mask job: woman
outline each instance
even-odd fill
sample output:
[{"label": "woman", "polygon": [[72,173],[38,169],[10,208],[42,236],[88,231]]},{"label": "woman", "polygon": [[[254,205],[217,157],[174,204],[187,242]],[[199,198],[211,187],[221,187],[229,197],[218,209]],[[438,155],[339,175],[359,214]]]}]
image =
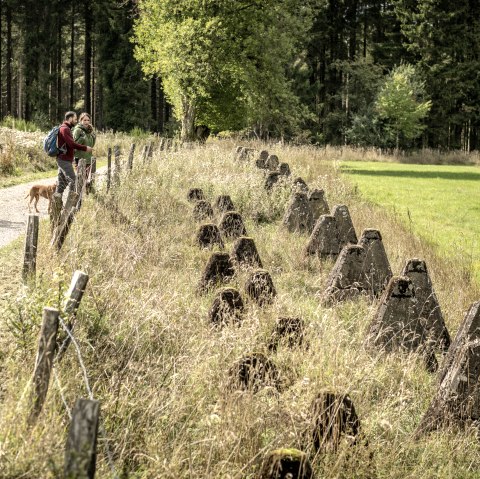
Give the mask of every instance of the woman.
[{"label": "woman", "polygon": [[[73,131],[73,135],[74,141],[80,144],[92,147],[95,145],[96,137],[91,124],[91,118],[89,114],[84,112],[80,115],[79,120]],[[84,158],[86,162],[86,178],[88,179],[90,175],[90,171],[92,163],[92,153],[79,150],[74,150],[74,162],[77,167],[80,158]],[[87,180],[87,192],[89,189],[91,183]]]}]

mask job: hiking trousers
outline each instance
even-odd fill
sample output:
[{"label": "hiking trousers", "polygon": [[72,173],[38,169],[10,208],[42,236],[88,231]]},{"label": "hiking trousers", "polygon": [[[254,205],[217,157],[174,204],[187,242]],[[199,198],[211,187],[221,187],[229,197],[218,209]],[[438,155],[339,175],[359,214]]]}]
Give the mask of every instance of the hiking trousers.
[{"label": "hiking trousers", "polygon": [[58,172],[58,176],[56,189],[56,193],[62,194],[65,190],[70,183],[70,189],[73,190],[75,186],[76,178],[75,172],[73,166],[73,162],[64,160],[57,158]]}]

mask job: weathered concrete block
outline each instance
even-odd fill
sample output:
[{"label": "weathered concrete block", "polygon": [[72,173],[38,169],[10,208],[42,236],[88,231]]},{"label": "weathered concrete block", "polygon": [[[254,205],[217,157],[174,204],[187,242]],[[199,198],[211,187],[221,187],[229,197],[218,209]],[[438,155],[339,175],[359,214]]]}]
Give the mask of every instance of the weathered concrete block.
[{"label": "weathered concrete block", "polygon": [[290,176],[291,174],[290,168],[288,163],[283,162],[279,164],[278,169],[279,173],[284,176]]},{"label": "weathered concrete block", "polygon": [[294,449],[278,449],[268,453],[263,460],[260,472],[257,479],[313,479],[314,475],[313,470],[306,454],[300,450]]},{"label": "weathered concrete block", "polygon": [[257,168],[262,169],[266,169],[266,160],[259,158],[255,160],[255,164]]},{"label": "weathered concrete block", "polygon": [[325,291],[322,297],[324,302],[329,303],[354,298],[360,294],[367,294],[369,291],[369,285],[365,273],[364,266],[366,255],[365,249],[361,246],[357,245],[347,245],[342,249],[328,278]]},{"label": "weathered concrete block", "polygon": [[336,221],[340,245],[340,249],[349,244],[357,244],[358,240],[350,214],[347,205],[335,205],[332,210],[332,214],[335,218]]},{"label": "weathered concrete block", "polygon": [[215,208],[220,212],[234,211],[235,209],[233,202],[230,196],[228,195],[219,195],[216,200],[215,203]]},{"label": "weathered concrete block", "polygon": [[334,217],[330,215],[322,215],[317,221],[309,239],[305,251],[307,255],[317,255],[323,259],[330,258],[334,259],[338,257],[340,250],[340,245],[338,236],[337,225]]},{"label": "weathered concrete block", "polygon": [[366,252],[365,265],[365,270],[372,294],[377,297],[382,293],[393,274],[391,269],[385,249],[383,244],[381,235],[379,231],[374,229],[365,229],[362,233],[359,244],[364,247]]},{"label": "weathered concrete block", "polygon": [[247,232],[245,227],[241,216],[238,212],[232,211],[227,211],[222,217],[218,225],[221,233],[224,237],[229,238],[237,238],[241,236],[246,236]]},{"label": "weathered concrete block", "polygon": [[197,221],[202,221],[206,219],[212,218],[214,215],[213,209],[211,205],[208,201],[204,200],[198,200],[195,204],[193,208],[193,218]]},{"label": "weathered concrete block", "polygon": [[230,384],[231,389],[238,390],[247,390],[255,393],[265,387],[271,387],[277,389],[280,387],[280,379],[278,371],[274,363],[263,354],[258,352],[244,356],[231,367],[229,374],[231,379]]},{"label": "weathered concrete block", "polygon": [[293,193],[297,191],[301,192],[308,193],[309,189],[306,183],[301,177],[298,177],[293,180],[292,185],[292,191]]},{"label": "weathered concrete block", "polygon": [[249,160],[247,159],[251,158],[254,152],[254,149],[252,148],[242,147],[238,153],[237,154],[237,160],[242,161]]},{"label": "weathered concrete block", "polygon": [[403,276],[394,276],[390,280],[381,300],[367,334],[366,342],[369,346],[389,352],[397,350],[405,350],[422,354],[425,360],[427,369],[432,372],[436,370],[438,366],[431,345],[428,340],[428,331],[425,320],[419,316],[415,296],[414,286],[410,278]]},{"label": "weathered concrete block", "polygon": [[283,219],[283,225],[291,232],[310,232],[312,228],[312,216],[308,201],[307,194],[303,192],[297,191],[292,194]]},{"label": "weathered concrete block", "polygon": [[192,188],[187,192],[187,197],[188,201],[193,202],[200,200],[204,200],[204,194],[202,189],[198,188]]},{"label": "weathered concrete block", "polygon": [[269,345],[269,350],[276,351],[279,344],[283,343],[292,348],[300,346],[304,343],[305,323],[301,318],[291,317],[280,317],[276,322]]},{"label": "weathered concrete block", "polygon": [[328,204],[325,198],[324,190],[320,189],[314,189],[308,193],[308,199],[309,207],[311,212],[313,224],[313,226],[321,215],[330,215],[330,210]]},{"label": "weathered concrete block", "polygon": [[323,391],[314,400],[311,408],[313,417],[312,428],[312,438],[314,447],[316,451],[337,450],[343,440],[347,440],[349,445],[355,445],[360,435],[360,421],[357,415],[353,402],[348,394],[340,394],[329,391]]},{"label": "weathered concrete block", "polygon": [[463,427],[480,421],[480,300],[472,304],[450,347],[439,375],[439,386],[433,400],[422,419],[415,434],[417,438],[427,433],[442,427],[458,426]]},{"label": "weathered concrete block", "polygon": [[265,181],[264,188],[267,190],[271,190],[276,183],[278,182],[282,175],[278,172],[274,171],[268,174]]},{"label": "weathered concrete block", "polygon": [[269,152],[266,150],[261,150],[259,154],[258,159],[266,161],[269,156]]},{"label": "weathered concrete block", "polygon": [[235,288],[224,288],[216,293],[212,306],[209,312],[209,321],[215,325],[220,327],[231,323],[238,323],[241,321],[244,310],[244,304],[240,294]]},{"label": "weathered concrete block", "polygon": [[425,261],[415,258],[407,261],[401,274],[410,278],[414,287],[418,313],[426,322],[426,326],[429,331],[429,339],[433,341],[437,347],[447,351],[451,342],[449,333],[446,327],[442,312],[429,275]]},{"label": "weathered concrete block", "polygon": [[235,270],[228,253],[214,252],[210,258],[206,266],[198,287],[200,293],[207,291],[210,288],[227,281],[235,274]]},{"label": "weathered concrete block", "polygon": [[277,170],[277,169],[279,165],[279,160],[277,155],[272,154],[268,156],[265,162],[265,164],[266,168],[272,171]]},{"label": "weathered concrete block", "polygon": [[253,238],[249,237],[239,237],[236,241],[233,247],[232,254],[231,256],[233,261],[239,265],[239,267],[247,267],[262,268],[262,263]]},{"label": "weathered concrete block", "polygon": [[223,241],[221,237],[220,232],[216,224],[204,224],[199,226],[196,234],[195,239],[196,244],[203,248],[208,248],[217,245],[223,249],[224,245]]},{"label": "weathered concrete block", "polygon": [[276,290],[274,286],[273,281],[269,272],[265,270],[260,269],[251,272],[245,283],[245,290],[248,296],[258,304],[261,306],[272,303],[276,294]]}]

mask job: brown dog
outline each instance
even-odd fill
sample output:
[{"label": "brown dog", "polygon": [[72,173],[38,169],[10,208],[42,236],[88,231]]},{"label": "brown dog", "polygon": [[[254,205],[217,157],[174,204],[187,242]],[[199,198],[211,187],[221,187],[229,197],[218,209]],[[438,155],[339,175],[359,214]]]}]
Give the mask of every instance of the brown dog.
[{"label": "brown dog", "polygon": [[31,204],[34,199],[35,201],[34,205],[36,213],[40,212],[38,211],[37,204],[41,196],[42,197],[48,200],[50,207],[50,202],[56,188],[56,183],[55,183],[51,185],[33,185],[30,190],[30,191],[25,198],[29,198],[27,197],[30,196],[29,207],[29,212],[31,209]]}]

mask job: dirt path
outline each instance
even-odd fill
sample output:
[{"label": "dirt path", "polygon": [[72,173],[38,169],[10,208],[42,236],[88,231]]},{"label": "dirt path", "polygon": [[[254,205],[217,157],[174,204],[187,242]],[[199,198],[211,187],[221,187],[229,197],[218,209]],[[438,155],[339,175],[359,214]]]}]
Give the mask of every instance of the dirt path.
[{"label": "dirt path", "polygon": [[[29,198],[25,199],[25,196],[29,193],[31,185],[38,184],[44,184],[46,185],[54,183],[57,177],[49,178],[0,189],[0,248],[6,245],[21,235],[25,234],[29,211],[28,204]],[[38,203],[39,215],[41,219],[48,216],[47,210],[48,206],[48,201],[42,197]],[[35,213],[32,202],[31,212]]]}]

